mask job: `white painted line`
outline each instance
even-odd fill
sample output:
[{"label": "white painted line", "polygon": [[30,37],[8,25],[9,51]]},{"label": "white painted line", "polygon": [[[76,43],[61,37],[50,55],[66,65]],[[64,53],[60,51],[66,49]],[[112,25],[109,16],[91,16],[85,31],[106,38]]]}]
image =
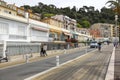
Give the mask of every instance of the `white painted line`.
[{"label": "white painted line", "polygon": [[107,73],[105,79],[106,80],[114,80],[114,66],[115,54],[115,48],[114,46],[112,54],[108,68]]},{"label": "white painted line", "polygon": [[96,51],[97,50],[93,50],[93,51],[87,53],[76,58],[68,61],[59,65],[59,66],[51,68],[47,70],[37,74],[23,80],[31,80],[41,75],[53,70],[62,66],[69,63],[82,57],[88,54]]}]

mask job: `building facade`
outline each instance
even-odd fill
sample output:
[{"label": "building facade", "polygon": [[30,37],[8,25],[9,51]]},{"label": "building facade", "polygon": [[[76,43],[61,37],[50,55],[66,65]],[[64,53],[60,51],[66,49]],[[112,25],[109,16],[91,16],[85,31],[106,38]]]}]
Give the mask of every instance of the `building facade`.
[{"label": "building facade", "polygon": [[93,25],[92,25],[90,30],[91,36],[92,34],[94,38],[98,39],[102,39],[106,38],[110,39],[115,36],[113,36],[114,32],[113,29],[113,25],[112,24],[98,23]]},{"label": "building facade", "polygon": [[45,18],[42,23],[41,20],[41,15],[39,14],[33,14],[31,10],[27,9],[29,10],[24,9],[24,7],[18,7],[14,5],[16,4],[8,4],[5,2],[1,0],[0,1],[0,45],[2,44],[2,47],[0,46],[0,48],[3,48],[4,49],[0,49],[4,51],[0,51],[0,56],[2,52],[2,54],[5,58],[6,54],[6,50],[8,51],[7,54],[8,55],[18,55],[22,54],[22,55],[30,53],[39,53],[40,51],[40,47],[41,43],[47,43],[52,42],[61,43],[65,43],[65,40],[68,44],[68,48],[71,44],[68,43],[74,43],[78,44],[78,39],[81,39],[81,36],[85,38],[84,40],[88,37],[86,33],[84,34],[80,33],[80,31],[77,31],[77,27],[76,24],[77,24],[76,20],[72,19],[67,16],[61,15],[57,15],[53,16],[50,18]]},{"label": "building facade", "polygon": [[[47,24],[40,22],[40,16],[35,14],[34,16],[33,14],[28,12],[27,10],[27,12],[22,8],[17,7],[13,4],[14,5],[10,4],[5,3],[7,2],[1,1],[0,2],[0,42],[2,45],[1,44],[0,48],[2,48],[0,52],[3,57],[7,56],[6,55],[6,50],[8,51],[7,53],[8,57],[10,55],[14,55],[30,53],[31,51],[31,53],[35,53],[40,51],[40,46],[41,42],[48,42],[49,30],[49,28]],[[29,15],[30,13],[30,17]]]}]

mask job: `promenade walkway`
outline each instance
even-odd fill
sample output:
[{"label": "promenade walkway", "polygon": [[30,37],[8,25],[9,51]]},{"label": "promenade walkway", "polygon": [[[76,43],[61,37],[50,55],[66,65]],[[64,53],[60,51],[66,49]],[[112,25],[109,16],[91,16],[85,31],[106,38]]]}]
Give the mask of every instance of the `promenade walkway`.
[{"label": "promenade walkway", "polygon": [[114,76],[115,79],[113,80],[120,80],[120,45],[116,48],[115,53],[115,63]]}]

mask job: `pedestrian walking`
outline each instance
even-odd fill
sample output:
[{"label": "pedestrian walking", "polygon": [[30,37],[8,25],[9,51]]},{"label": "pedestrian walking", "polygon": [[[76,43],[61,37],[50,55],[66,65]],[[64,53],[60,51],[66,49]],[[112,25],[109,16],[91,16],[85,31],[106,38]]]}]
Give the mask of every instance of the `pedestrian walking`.
[{"label": "pedestrian walking", "polygon": [[114,47],[116,47],[117,49],[118,44],[118,40],[116,38],[113,43]]},{"label": "pedestrian walking", "polygon": [[45,44],[44,43],[43,50],[43,55],[46,56],[47,56],[47,51],[46,53],[47,49],[47,45]]},{"label": "pedestrian walking", "polygon": [[101,51],[101,44],[103,43],[99,42],[98,43],[98,51]]},{"label": "pedestrian walking", "polygon": [[40,56],[44,56],[43,44],[41,44]]}]

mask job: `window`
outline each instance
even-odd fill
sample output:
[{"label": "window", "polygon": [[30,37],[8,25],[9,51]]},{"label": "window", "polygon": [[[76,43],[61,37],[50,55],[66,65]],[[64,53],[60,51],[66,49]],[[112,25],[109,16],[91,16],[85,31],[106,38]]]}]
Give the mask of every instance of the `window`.
[{"label": "window", "polygon": [[105,27],[105,30],[108,30],[108,27]]},{"label": "window", "polygon": [[0,22],[0,34],[8,34],[8,26],[10,26],[6,23],[4,23]]},{"label": "window", "polygon": [[21,35],[26,35],[26,31],[25,33],[26,27],[24,26],[18,26],[18,33]]},{"label": "window", "polygon": [[3,11],[8,14],[9,14],[9,11],[5,10]]},{"label": "window", "polygon": [[19,35],[23,36],[24,35],[25,37],[26,33],[25,30],[26,32],[26,27],[21,25],[17,25],[19,26],[10,26],[10,34],[13,35]]},{"label": "window", "polygon": [[23,9],[23,11],[19,9],[18,10],[18,14],[24,15],[25,13]]},{"label": "window", "polygon": [[34,30],[33,28],[32,32],[32,36],[41,37],[46,37],[47,33],[47,32],[40,31],[38,30]]},{"label": "window", "polygon": [[11,28],[9,38],[12,39],[26,39],[26,33],[25,30],[26,32],[26,27],[24,26],[11,26]]},{"label": "window", "polygon": [[11,12],[8,13],[11,14]]}]

